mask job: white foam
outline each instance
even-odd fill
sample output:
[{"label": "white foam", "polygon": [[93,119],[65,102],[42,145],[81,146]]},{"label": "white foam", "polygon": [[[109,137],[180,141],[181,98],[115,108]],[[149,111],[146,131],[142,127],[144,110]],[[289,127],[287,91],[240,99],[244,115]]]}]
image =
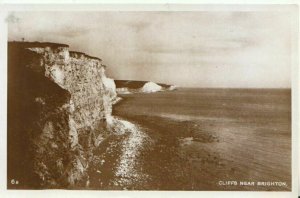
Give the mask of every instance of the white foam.
[{"label": "white foam", "polygon": [[131,93],[127,87],[123,87],[121,88],[117,88],[116,90],[118,94],[131,94]]},{"label": "white foam", "polygon": [[192,138],[194,137],[185,137],[187,138],[180,139],[180,142],[181,146],[187,145],[191,145],[194,139]]},{"label": "white foam", "polygon": [[160,113],[162,114],[157,114],[157,116],[174,120],[183,121],[189,121],[193,120],[196,121],[200,120],[201,121],[205,120],[212,121],[217,120],[221,120],[230,122],[231,121],[235,121],[235,119],[226,118],[222,117],[212,117],[202,116],[190,115],[176,114],[164,113]]}]

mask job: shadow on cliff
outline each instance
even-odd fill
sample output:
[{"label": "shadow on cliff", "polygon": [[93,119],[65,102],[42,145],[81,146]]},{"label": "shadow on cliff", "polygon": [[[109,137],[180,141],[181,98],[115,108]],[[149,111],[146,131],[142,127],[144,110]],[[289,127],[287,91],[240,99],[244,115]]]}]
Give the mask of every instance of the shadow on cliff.
[{"label": "shadow on cliff", "polygon": [[[37,152],[35,146],[34,140],[40,136],[43,129],[41,123],[45,122],[44,112],[52,112],[47,114],[47,117],[51,119],[49,120],[60,119],[60,125],[68,125],[67,121],[62,115],[58,118],[54,115],[64,103],[69,100],[70,94],[55,83],[51,81],[43,75],[44,71],[44,68],[35,66],[41,64],[36,62],[40,60],[37,54],[25,49],[27,43],[8,43],[8,102],[8,133],[7,152],[8,156],[7,161],[7,189],[29,188],[33,189],[39,187],[41,182],[34,170],[34,152]],[[51,157],[50,153],[49,156],[43,156],[46,157]],[[66,137],[62,137],[63,141]]]}]

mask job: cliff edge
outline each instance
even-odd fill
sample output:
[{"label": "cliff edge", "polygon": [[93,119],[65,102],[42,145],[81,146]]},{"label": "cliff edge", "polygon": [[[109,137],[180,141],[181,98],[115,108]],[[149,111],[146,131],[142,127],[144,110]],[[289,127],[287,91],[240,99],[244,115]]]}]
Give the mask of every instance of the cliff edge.
[{"label": "cliff edge", "polygon": [[111,120],[112,105],[116,97],[116,88],[112,79],[107,78],[105,74],[105,67],[101,63],[101,59],[78,52],[69,51],[69,45],[50,43],[27,42],[8,42],[8,178],[8,188],[18,188],[18,185],[13,185],[12,181],[17,178],[23,188],[69,188],[88,185],[89,178],[87,171],[90,163],[93,159],[93,151],[107,135],[112,132],[107,120]]}]

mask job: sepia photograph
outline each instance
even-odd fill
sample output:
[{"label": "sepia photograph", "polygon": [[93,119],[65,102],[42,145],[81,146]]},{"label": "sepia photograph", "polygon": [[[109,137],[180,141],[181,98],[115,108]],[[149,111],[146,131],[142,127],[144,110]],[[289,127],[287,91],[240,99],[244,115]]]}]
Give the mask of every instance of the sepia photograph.
[{"label": "sepia photograph", "polygon": [[227,6],[213,5],[215,9],[201,10],[146,10],[41,10],[12,11],[6,16],[7,33],[7,189],[36,190],[45,189],[94,190],[110,190],[193,191],[255,191],[292,192],[292,66],[295,55],[294,44],[298,42],[295,23],[298,19],[298,7],[293,5]]}]

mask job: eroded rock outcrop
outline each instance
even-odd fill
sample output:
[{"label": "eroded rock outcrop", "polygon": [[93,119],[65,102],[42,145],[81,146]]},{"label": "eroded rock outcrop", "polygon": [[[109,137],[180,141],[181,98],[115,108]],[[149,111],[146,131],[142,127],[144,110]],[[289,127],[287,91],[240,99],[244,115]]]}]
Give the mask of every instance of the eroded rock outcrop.
[{"label": "eroded rock outcrop", "polygon": [[[8,146],[8,180],[18,177],[30,186],[61,188],[76,186],[85,186],[88,182],[87,170],[90,162],[93,158],[93,151],[110,131],[106,120],[111,120],[112,104],[116,99],[116,88],[113,80],[105,77],[105,66],[101,64],[101,59],[78,52],[72,52],[67,45],[48,43],[10,42],[8,46],[8,81]],[[24,160],[24,167],[20,169],[19,162]]]}]

